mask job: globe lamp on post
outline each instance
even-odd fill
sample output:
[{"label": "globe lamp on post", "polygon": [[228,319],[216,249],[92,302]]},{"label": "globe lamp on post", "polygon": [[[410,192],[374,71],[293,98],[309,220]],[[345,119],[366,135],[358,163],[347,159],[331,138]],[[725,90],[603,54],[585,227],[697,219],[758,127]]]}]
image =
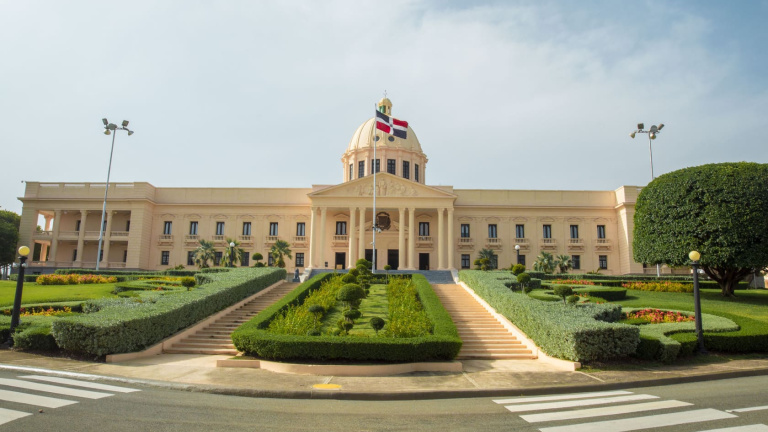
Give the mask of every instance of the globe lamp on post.
[{"label": "globe lamp on post", "polygon": [[520,264],[520,245],[518,244],[516,244],[514,248],[515,248],[517,256],[517,260],[516,263],[519,264]]},{"label": "globe lamp on post", "polygon": [[689,257],[692,261],[694,286],[695,320],[695,328],[698,344],[699,353],[703,354],[707,352],[704,345],[700,299],[699,276],[698,277],[699,262],[701,255],[699,252],[694,250],[689,253]]},{"label": "globe lamp on post", "polygon": [[234,267],[235,242],[230,242],[229,244],[230,248],[230,252],[229,254],[230,256],[229,261],[229,265],[230,267]]},{"label": "globe lamp on post", "polygon": [[22,246],[18,249],[19,257],[19,269],[17,283],[10,327],[9,346],[13,344],[12,336],[15,329],[19,324],[24,278],[26,265],[26,261],[30,252],[29,246]]}]

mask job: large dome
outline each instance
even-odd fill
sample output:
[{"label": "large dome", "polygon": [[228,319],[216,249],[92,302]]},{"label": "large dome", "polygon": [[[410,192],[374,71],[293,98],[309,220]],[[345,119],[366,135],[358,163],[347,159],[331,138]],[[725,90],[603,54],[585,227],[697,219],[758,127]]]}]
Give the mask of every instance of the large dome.
[{"label": "large dome", "polygon": [[[423,153],[421,146],[413,130],[409,126],[407,129],[407,139],[398,138],[375,129],[373,136],[379,139],[373,138],[376,142],[376,146],[377,150],[384,148],[399,149],[411,151],[419,153]],[[372,139],[371,131],[374,126],[375,119],[371,118],[358,127],[349,143],[347,152],[368,149],[372,149],[371,143]]]}]

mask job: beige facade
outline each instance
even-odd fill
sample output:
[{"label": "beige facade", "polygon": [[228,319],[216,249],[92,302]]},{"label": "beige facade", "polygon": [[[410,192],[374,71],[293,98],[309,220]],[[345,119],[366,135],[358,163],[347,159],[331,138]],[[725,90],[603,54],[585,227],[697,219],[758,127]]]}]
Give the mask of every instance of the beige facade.
[{"label": "beige facade", "polygon": [[[395,138],[375,130],[373,118],[359,126],[342,157],[342,184],[285,189],[235,188],[158,188],[142,182],[109,184],[101,268],[162,269],[189,264],[189,257],[202,239],[212,240],[221,252],[228,237],[238,240],[249,256],[258,251],[266,257],[271,246],[278,238],[289,242],[294,258],[286,261],[287,269],[348,268],[359,258],[371,258],[375,215],[381,232],[376,235],[378,269],[388,264],[394,269],[458,269],[470,266],[482,248],[494,250],[500,267],[508,267],[518,260],[516,248],[529,269],[540,251],[570,255],[578,260],[579,268],[571,271],[578,274],[600,268],[604,274],[643,273],[643,266],[632,259],[632,235],[634,207],[639,187],[625,186],[609,191],[464,190],[425,184],[427,159],[414,132],[409,127],[407,139]],[[20,244],[39,244],[37,259],[30,263],[30,272],[62,267],[95,268],[105,183],[49,183],[27,182],[23,201]],[[380,168],[373,183],[373,143]],[[386,98],[378,103],[382,111],[391,114],[391,103]],[[372,207],[375,188],[376,212]]]}]

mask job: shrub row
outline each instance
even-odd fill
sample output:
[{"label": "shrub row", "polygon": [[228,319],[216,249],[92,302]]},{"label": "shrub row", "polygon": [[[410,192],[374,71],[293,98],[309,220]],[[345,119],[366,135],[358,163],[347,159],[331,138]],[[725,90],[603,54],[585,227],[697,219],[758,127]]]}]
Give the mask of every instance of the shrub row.
[{"label": "shrub row", "polygon": [[543,351],[552,356],[575,361],[596,360],[624,356],[634,353],[639,342],[639,329],[634,326],[615,323],[621,316],[621,308],[617,305],[601,305],[593,304],[573,305],[551,302],[543,302],[511,291],[491,273],[479,271],[461,270],[458,277],[472,288],[477,294],[529,336]]},{"label": "shrub row", "polygon": [[273,268],[241,268],[226,273],[206,275],[211,281],[203,287],[180,295],[154,297],[150,300],[134,299],[102,299],[89,301],[84,309],[88,313],[75,317],[64,317],[53,321],[51,332],[60,348],[70,351],[99,356],[110,354],[137,351],[145,348],[200,320],[205,318],[285,278],[285,270]]},{"label": "shrub row", "polygon": [[233,333],[232,339],[238,350],[254,356],[268,359],[287,360],[307,359],[318,360],[371,360],[395,362],[442,360],[454,359],[462,346],[455,326],[426,279],[423,275],[414,274],[412,278],[425,311],[433,325],[433,334],[429,336],[406,338],[365,337],[353,336],[295,336],[270,333],[266,329],[270,322],[283,308],[293,304],[299,304],[311,290],[318,288],[326,274],[320,274],[302,284],[282,300],[263,311],[251,320],[240,327]]},{"label": "shrub row", "polygon": [[[625,299],[627,290],[622,288],[595,286],[571,285],[567,285],[573,288],[574,294],[587,295],[591,297],[598,297],[608,301],[617,301]],[[545,286],[544,289],[548,291],[535,291],[528,294],[532,297],[539,300],[551,301],[562,300],[562,299],[554,294],[551,290],[554,286]]]}]

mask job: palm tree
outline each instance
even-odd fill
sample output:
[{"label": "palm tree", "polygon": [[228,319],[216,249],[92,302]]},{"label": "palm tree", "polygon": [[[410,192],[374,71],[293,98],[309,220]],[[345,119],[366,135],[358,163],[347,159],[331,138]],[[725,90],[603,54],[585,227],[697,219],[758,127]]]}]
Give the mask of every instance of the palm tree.
[{"label": "palm tree", "polygon": [[537,258],[533,266],[534,270],[545,273],[549,274],[554,273],[556,265],[554,256],[550,253],[546,252],[542,252]]},{"label": "palm tree", "polygon": [[230,238],[227,238],[226,241],[228,245],[225,249],[223,253],[221,264],[225,267],[234,267],[242,261],[242,257],[245,252],[244,249],[238,247],[240,244],[240,242]]},{"label": "palm tree", "polygon": [[215,260],[215,253],[214,246],[213,242],[204,240],[199,240],[200,246],[195,250],[194,257],[194,261],[196,265],[200,268],[209,268],[208,262]]},{"label": "palm tree", "polygon": [[495,256],[493,250],[483,248],[478,253],[478,259],[482,260],[486,259],[485,263],[486,267],[484,270],[488,269],[488,268],[492,269],[496,269]]},{"label": "palm tree", "polygon": [[285,262],[283,257],[286,256],[289,258],[292,258],[292,252],[289,243],[283,240],[278,239],[272,246],[269,253],[273,258],[275,266],[283,268],[285,267]]},{"label": "palm tree", "polygon": [[559,269],[560,273],[567,273],[569,269],[573,268],[573,263],[571,257],[568,255],[558,255],[556,260],[556,264]]}]

